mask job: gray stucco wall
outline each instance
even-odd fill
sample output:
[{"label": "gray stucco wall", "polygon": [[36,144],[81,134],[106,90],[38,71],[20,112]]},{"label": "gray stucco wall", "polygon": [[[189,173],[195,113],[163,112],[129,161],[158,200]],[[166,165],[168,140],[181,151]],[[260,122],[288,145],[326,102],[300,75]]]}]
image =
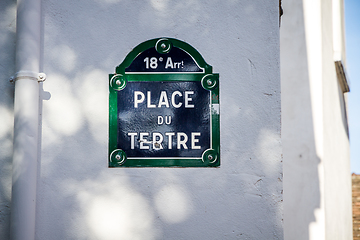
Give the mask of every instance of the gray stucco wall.
[{"label": "gray stucco wall", "polygon": [[0,1],[0,83],[0,161],[0,239],[9,239],[9,226],[11,198],[11,171],[13,131],[13,104],[14,84],[9,82],[10,77],[14,75],[15,69],[15,50],[16,6],[16,1],[10,0]]},{"label": "gray stucco wall", "polygon": [[[143,1],[45,1],[44,71],[48,76],[43,88],[51,98],[43,102],[43,134],[41,168],[38,187],[37,236],[43,240],[55,235],[59,239],[77,238],[104,239],[113,239],[120,235],[122,239],[232,239],[236,238],[267,239],[282,239],[282,167],[280,134],[279,30],[277,1]],[[107,169],[108,113],[108,73],[113,73],[115,68],[133,47],[146,40],[162,36],[177,38],[187,42],[197,49],[220,76],[221,145],[222,165],[217,169],[175,169],[163,168],[131,169]]]}]

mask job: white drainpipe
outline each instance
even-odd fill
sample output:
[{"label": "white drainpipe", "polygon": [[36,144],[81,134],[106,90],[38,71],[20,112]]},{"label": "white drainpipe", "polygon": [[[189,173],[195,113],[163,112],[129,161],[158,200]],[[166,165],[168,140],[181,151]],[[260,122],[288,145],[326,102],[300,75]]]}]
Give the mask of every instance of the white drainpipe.
[{"label": "white drainpipe", "polygon": [[17,0],[16,47],[16,69],[17,73],[13,79],[15,83],[14,110],[14,132],[12,186],[11,213],[11,227],[10,231],[11,239],[16,240],[31,240],[35,239],[36,190],[39,142],[39,80],[45,80],[45,74],[39,74],[40,67],[41,15],[41,0]]}]

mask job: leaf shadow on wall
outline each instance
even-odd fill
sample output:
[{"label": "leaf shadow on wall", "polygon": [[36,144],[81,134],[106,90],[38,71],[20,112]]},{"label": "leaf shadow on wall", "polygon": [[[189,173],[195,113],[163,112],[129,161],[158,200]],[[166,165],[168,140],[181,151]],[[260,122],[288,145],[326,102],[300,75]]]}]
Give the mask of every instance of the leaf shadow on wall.
[{"label": "leaf shadow on wall", "polygon": [[9,239],[10,231],[10,211],[11,199],[12,167],[13,143],[13,133],[14,115],[13,111],[14,91],[14,84],[9,81],[10,77],[15,74],[15,38],[16,2],[17,1],[11,0],[0,1],[0,74],[0,117],[1,121],[0,126],[0,239]]},{"label": "leaf shadow on wall", "polygon": [[[39,174],[37,217],[37,239],[49,239],[54,236],[61,239],[191,239],[196,236],[200,239],[229,239],[240,238],[265,239],[282,238],[282,170],[280,131],[280,92],[277,74],[262,74],[272,59],[255,61],[264,51],[267,46],[257,46],[250,42],[256,37],[252,35],[261,30],[263,24],[252,14],[258,10],[268,13],[266,6],[256,6],[250,1],[239,3],[227,0],[222,6],[222,13],[237,8],[237,16],[226,16],[216,12],[219,7],[216,1],[184,1],[174,4],[169,1],[152,1],[146,4],[123,0],[81,3],[48,1],[44,3],[45,20],[44,70],[48,75],[43,88],[51,94],[51,98],[43,103],[43,127],[41,167]],[[151,168],[107,169],[108,117],[108,76],[132,48],[143,41],[160,36],[179,37],[193,36],[186,40],[201,52],[220,74],[222,164],[220,168]],[[256,31],[249,31],[250,36],[239,33],[238,38],[230,38],[237,29],[232,17],[240,21],[251,22]],[[219,59],[222,55],[241,56],[237,58]],[[235,89],[232,83],[240,82],[244,85]],[[217,42],[211,40],[214,33],[218,36]],[[114,7],[119,11],[115,14],[109,14]],[[130,9],[138,9],[135,17]],[[278,27],[277,14],[273,24]],[[130,21],[137,27],[129,28]],[[202,39],[207,39],[208,43],[202,43]],[[264,79],[268,80],[268,85],[264,84]],[[271,44],[276,47],[275,40]],[[246,79],[252,74],[252,79]]]}]

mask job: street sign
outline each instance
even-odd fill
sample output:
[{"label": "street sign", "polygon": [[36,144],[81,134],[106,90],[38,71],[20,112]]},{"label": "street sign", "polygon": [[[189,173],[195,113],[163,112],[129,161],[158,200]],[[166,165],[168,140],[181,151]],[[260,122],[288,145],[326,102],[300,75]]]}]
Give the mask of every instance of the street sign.
[{"label": "street sign", "polygon": [[115,74],[109,74],[109,167],[215,167],[220,166],[219,79],[219,74],[212,73],[212,67],[206,63],[198,51],[185,42],[170,38],[160,38],[146,41],[140,44],[131,51],[120,65],[116,67]]}]

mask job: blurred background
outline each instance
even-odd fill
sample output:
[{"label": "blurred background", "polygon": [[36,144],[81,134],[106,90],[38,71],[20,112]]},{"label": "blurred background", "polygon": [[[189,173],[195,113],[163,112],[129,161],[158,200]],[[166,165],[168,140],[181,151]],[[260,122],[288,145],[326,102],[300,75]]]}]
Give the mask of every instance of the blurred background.
[{"label": "blurred background", "polygon": [[347,76],[350,81],[350,94],[348,95],[349,105],[349,118],[350,140],[351,162],[351,169],[352,173],[360,174],[360,105],[360,56],[360,0],[345,0],[345,17],[346,43],[347,65]]}]

